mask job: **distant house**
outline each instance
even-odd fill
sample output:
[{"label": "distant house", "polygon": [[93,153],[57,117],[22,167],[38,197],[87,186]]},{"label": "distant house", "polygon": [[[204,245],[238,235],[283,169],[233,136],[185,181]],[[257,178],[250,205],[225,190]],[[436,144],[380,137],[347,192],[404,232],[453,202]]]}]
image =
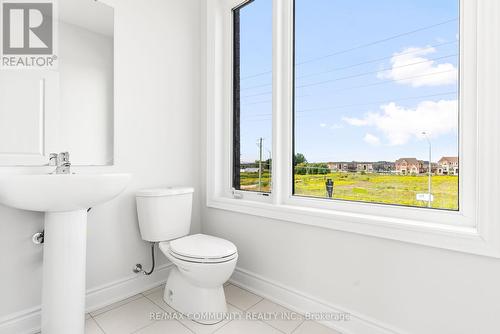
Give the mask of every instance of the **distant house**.
[{"label": "distant house", "polygon": [[331,172],[356,172],[357,170],[357,166],[355,162],[328,162],[327,165]]},{"label": "distant house", "polygon": [[423,161],[419,160],[415,158],[400,158],[402,159],[398,159],[395,163],[395,169],[397,174],[407,175],[412,174],[417,174],[424,173],[425,171],[423,167]]},{"label": "distant house", "polygon": [[458,175],[459,173],[459,161],[458,157],[443,157],[438,161],[437,174],[440,175]]},{"label": "distant house", "polygon": [[358,162],[360,163],[356,163],[356,166],[357,172],[361,172],[372,173],[374,169],[373,167],[373,163],[365,162]]},{"label": "distant house", "polygon": [[240,171],[242,173],[257,173],[259,172],[259,168],[257,167],[244,167],[246,168],[241,168]]},{"label": "distant house", "polygon": [[373,163],[373,170],[378,173],[391,173],[395,171],[395,164],[394,162],[386,161],[378,161]]},{"label": "distant house", "polygon": [[[431,165],[431,173],[436,174],[437,174],[438,168],[438,164],[433,162]],[[428,171],[429,166],[429,162],[427,161],[423,161],[423,169],[426,174]]]},{"label": "distant house", "polygon": [[327,165],[331,173],[332,172],[339,172],[337,171],[341,170],[341,163],[333,162],[328,162]]}]

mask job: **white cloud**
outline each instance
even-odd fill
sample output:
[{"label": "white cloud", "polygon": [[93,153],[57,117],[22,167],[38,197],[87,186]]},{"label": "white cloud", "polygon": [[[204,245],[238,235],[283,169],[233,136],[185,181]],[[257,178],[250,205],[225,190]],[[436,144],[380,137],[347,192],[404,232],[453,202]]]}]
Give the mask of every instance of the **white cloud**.
[{"label": "white cloud", "polygon": [[327,126],[327,124],[325,123],[321,123],[320,126],[321,127],[323,128]]},{"label": "white cloud", "polygon": [[344,117],[341,119],[350,125],[355,126],[363,126],[368,125],[368,120],[364,119],[352,118],[348,117]]},{"label": "white cloud", "polygon": [[377,137],[369,133],[367,133],[364,138],[364,141],[369,144],[375,146],[380,145],[380,139]]},{"label": "white cloud", "polygon": [[[343,118],[344,121],[353,126],[372,126],[384,134],[390,145],[401,145],[405,144],[412,138],[422,138],[422,132],[427,132],[432,137],[436,137],[456,131],[458,127],[458,104],[457,100],[441,100],[437,102],[433,101],[424,101],[418,104],[415,109],[408,109],[397,105],[393,102],[380,107],[381,111],[367,114],[362,118]],[[366,142],[367,136],[364,137]]]},{"label": "white cloud", "polygon": [[391,59],[392,68],[386,71],[382,71],[378,73],[377,77],[381,79],[391,79],[401,84],[410,85],[413,87],[430,86],[436,86],[453,84],[457,81],[458,75],[458,70],[452,63],[446,63],[436,64],[436,61],[430,60],[424,56],[435,53],[436,49],[432,47],[425,47],[423,48],[413,47],[405,49],[399,53],[394,53]]}]

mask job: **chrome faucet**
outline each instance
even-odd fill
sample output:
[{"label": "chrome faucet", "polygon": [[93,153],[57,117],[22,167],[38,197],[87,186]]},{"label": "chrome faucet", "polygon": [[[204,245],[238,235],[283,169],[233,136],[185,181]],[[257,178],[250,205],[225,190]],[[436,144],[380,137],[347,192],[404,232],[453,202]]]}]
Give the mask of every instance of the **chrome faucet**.
[{"label": "chrome faucet", "polygon": [[59,174],[70,174],[70,168],[71,164],[69,160],[69,152],[62,152],[58,154],[52,152],[49,156],[49,166],[56,166],[56,170],[52,173]]}]

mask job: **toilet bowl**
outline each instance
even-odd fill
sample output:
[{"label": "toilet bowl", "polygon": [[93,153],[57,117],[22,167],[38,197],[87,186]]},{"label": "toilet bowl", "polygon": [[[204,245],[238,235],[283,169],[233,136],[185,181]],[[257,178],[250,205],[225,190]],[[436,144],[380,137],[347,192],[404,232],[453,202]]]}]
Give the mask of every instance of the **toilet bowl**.
[{"label": "toilet bowl", "polygon": [[204,324],[213,324],[223,320],[226,315],[227,309],[223,285],[231,276],[235,268],[238,257],[237,247],[228,240],[203,234],[188,235],[191,221],[191,213],[193,188],[171,188],[149,189],[137,192],[136,196],[139,225],[142,238],[147,241],[158,242],[160,250],[174,265],[169,274],[164,293],[164,301],[175,310],[181,313],[194,321]]},{"label": "toilet bowl", "polygon": [[175,266],[170,272],[164,293],[164,300],[168,305],[197,322],[205,324],[213,324],[223,320],[224,316],[227,311],[223,285],[230,277],[234,270],[238,256],[236,248],[232,243],[223,239],[201,234],[197,234],[177,239],[171,242],[160,242],[159,247],[163,253]]}]

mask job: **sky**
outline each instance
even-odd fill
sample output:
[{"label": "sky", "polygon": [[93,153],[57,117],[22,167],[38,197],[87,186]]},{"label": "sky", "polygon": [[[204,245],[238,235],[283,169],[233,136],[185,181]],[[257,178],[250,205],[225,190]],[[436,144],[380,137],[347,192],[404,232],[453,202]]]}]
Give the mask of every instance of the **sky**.
[{"label": "sky", "polygon": [[[458,25],[459,9],[457,0],[295,0],[295,152],[303,153],[309,162],[346,161],[394,161],[402,156],[428,160],[429,144],[422,132],[426,132],[432,145],[433,162],[444,156],[458,156],[458,64],[459,60]],[[241,30],[241,161],[246,162],[258,159],[258,138],[264,138],[264,158],[270,157],[272,144],[271,104],[272,54],[272,0],[256,0],[240,10]]]}]

